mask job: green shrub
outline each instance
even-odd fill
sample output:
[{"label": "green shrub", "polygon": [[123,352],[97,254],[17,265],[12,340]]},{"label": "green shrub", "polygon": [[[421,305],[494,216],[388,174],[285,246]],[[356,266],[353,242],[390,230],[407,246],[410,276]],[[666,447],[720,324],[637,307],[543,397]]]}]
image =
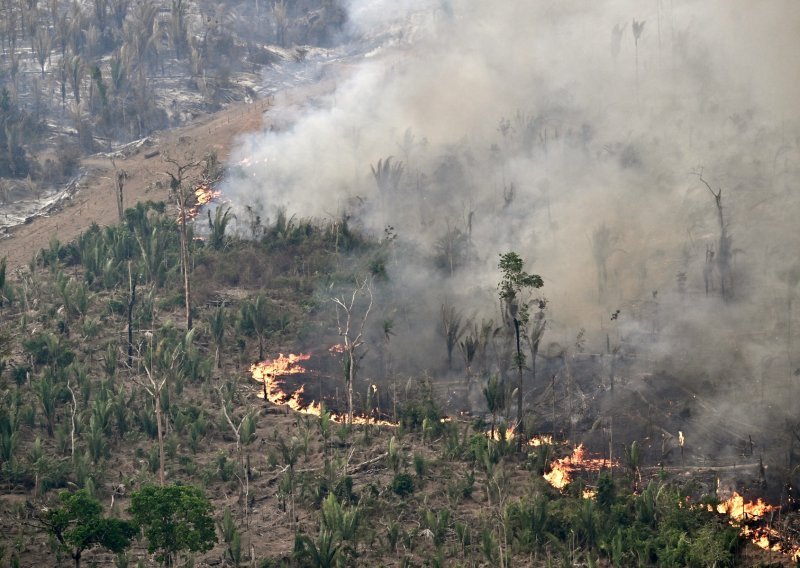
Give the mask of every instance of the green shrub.
[{"label": "green shrub", "polygon": [[414,492],[414,482],[412,476],[406,473],[398,473],[394,478],[391,485],[392,491],[400,497],[404,497]]}]

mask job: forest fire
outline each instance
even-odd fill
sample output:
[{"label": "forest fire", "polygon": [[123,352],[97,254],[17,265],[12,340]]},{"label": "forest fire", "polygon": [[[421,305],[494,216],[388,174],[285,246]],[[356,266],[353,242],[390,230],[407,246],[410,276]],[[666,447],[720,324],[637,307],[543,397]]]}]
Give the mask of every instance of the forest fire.
[{"label": "forest fire", "polygon": [[286,393],[283,389],[279,377],[306,372],[301,363],[310,359],[311,354],[291,354],[287,356],[280,354],[277,358],[254,364],[250,368],[251,375],[254,379],[263,383],[263,397],[270,402],[277,405],[287,404],[297,411],[301,407],[300,398],[303,391],[303,387],[292,393]]},{"label": "forest fire", "polygon": [[343,344],[336,344],[334,345],[328,349],[328,352],[332,355],[336,355],[345,353],[347,347]]},{"label": "forest fire", "polygon": [[546,481],[552,486],[562,491],[572,480],[572,472],[579,469],[590,471],[597,471],[612,466],[608,459],[600,458],[587,458],[584,446],[581,444],[573,450],[571,455],[554,461],[551,465],[551,471],[543,475]]},{"label": "forest fire", "polygon": [[502,427],[499,426],[494,429],[493,433],[490,431],[485,433],[487,437],[493,440],[498,442],[502,440],[509,441],[515,438],[515,424],[511,424],[503,431]]},{"label": "forest fire", "polygon": [[[745,502],[744,497],[735,491],[732,496],[715,507],[717,512],[728,516],[732,525],[740,527],[740,534],[762,549],[772,551],[791,556],[794,561],[800,561],[800,547],[787,542],[786,537],[773,528],[765,526],[753,526],[747,523],[758,523],[769,513],[780,509],[780,507],[768,504],[761,499]],[[708,510],[714,510],[710,505]]]},{"label": "forest fire", "polygon": [[[277,358],[254,364],[250,367],[251,377],[263,384],[263,390],[261,396],[275,405],[286,405],[293,410],[301,414],[321,416],[323,412],[323,405],[317,401],[313,401],[309,403],[303,401],[306,386],[302,385],[297,389],[289,393],[280,377],[299,374],[308,372],[302,363],[311,359],[311,354],[288,354],[280,354]],[[374,417],[353,415],[352,424],[392,426],[398,426],[394,423]],[[330,419],[339,423],[346,423],[348,418],[346,414],[331,413]]]},{"label": "forest fire", "polygon": [[193,220],[198,216],[201,208],[209,203],[217,200],[222,195],[221,191],[214,189],[208,181],[201,181],[194,191],[194,199],[187,199],[187,202],[193,201],[193,203],[187,203],[186,211],[186,220]]},{"label": "forest fire", "polygon": [[721,514],[726,514],[736,521],[752,519],[760,519],[767,513],[778,508],[766,503],[761,499],[757,499],[754,503],[753,501],[745,502],[743,497],[735,491],[730,498],[723,502],[717,505],[717,512]]}]

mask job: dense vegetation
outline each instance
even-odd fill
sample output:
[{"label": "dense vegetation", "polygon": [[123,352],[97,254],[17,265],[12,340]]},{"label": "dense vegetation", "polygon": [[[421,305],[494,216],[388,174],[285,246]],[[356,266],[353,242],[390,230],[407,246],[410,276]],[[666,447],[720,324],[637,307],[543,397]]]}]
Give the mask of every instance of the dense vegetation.
[{"label": "dense vegetation", "polygon": [[[260,387],[248,378],[250,362],[315,338],[338,335],[330,295],[370,275],[376,302],[391,302],[390,281],[384,264],[394,239],[377,242],[363,237],[346,223],[277,218],[272,224],[250,219],[248,240],[227,235],[223,211],[208,219],[211,233],[202,241],[189,234],[195,327],[190,332],[173,322],[184,320],[178,222],[162,203],[139,203],[117,226],[91,228],[72,244],[54,241],[23,270],[3,278],[0,434],[0,483],[5,495],[2,506],[2,562],[12,566],[89,561],[122,566],[154,562],[177,566],[214,558],[229,565],[286,566],[425,566],[598,565],[727,566],[746,561],[738,530],[704,506],[715,502],[697,486],[658,478],[641,485],[637,458],[630,457],[628,473],[592,474],[559,492],[541,479],[553,459],[568,450],[555,443],[532,447],[506,439],[506,423],[501,419],[495,441],[486,435],[490,426],[481,419],[447,421],[426,376],[411,377],[391,401],[371,402],[367,384],[357,382],[356,412],[393,414],[400,426],[352,425],[335,421],[327,409],[318,416],[286,414],[254,398]],[[500,414],[508,406],[495,378],[484,391],[492,414]],[[345,363],[339,386],[352,378]],[[595,498],[583,498],[588,485],[596,492]],[[196,488],[205,486],[209,501]]]}]

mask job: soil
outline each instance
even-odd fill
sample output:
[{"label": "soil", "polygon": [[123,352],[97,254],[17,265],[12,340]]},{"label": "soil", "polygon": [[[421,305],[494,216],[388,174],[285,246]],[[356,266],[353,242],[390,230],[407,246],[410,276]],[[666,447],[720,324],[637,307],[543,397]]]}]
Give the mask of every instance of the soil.
[{"label": "soil", "polygon": [[[116,160],[117,169],[125,169],[129,176],[124,185],[124,204],[126,208],[147,200],[170,202],[165,172],[169,169],[162,159],[164,155],[180,158],[188,155],[201,158],[211,152],[216,152],[223,165],[240,135],[271,126],[272,120],[270,111],[276,107],[283,108],[302,104],[333,89],[336,83],[329,79],[315,84],[306,84],[285,90],[273,97],[234,105],[212,114],[202,116],[189,125],[156,133],[150,136],[154,145],[140,148],[125,158]],[[83,159],[81,167],[88,173],[83,177],[78,191],[60,210],[47,216],[38,217],[26,224],[8,230],[10,237],[0,240],[0,257],[7,257],[9,271],[23,267],[42,249],[48,247],[52,237],[64,243],[76,238],[94,222],[103,227],[119,221],[113,188],[113,166],[106,154],[96,154]],[[160,154],[151,156],[156,150]]]}]

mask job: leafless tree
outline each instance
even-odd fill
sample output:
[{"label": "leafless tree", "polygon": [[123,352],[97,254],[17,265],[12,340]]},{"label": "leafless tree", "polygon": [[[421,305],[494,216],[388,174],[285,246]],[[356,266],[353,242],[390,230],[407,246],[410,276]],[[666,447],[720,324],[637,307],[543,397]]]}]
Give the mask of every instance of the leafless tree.
[{"label": "leafless tree", "polygon": [[45,76],[44,68],[49,58],[52,47],[52,39],[51,35],[47,29],[42,27],[37,29],[33,41],[33,48],[41,70],[41,76],[43,80]]},{"label": "leafless tree", "polygon": [[[366,277],[356,284],[351,294],[344,293],[340,296],[331,298],[335,305],[336,310],[338,334],[342,337],[345,355],[345,379],[347,383],[348,415],[348,423],[352,423],[353,417],[353,386],[357,373],[358,366],[365,353],[362,353],[361,348],[364,344],[364,329],[369,316],[373,303],[372,284],[370,278]],[[362,298],[366,299],[367,305],[363,309],[363,314],[359,317],[358,313],[362,308],[357,305]]]},{"label": "leafless tree", "polygon": [[272,13],[276,29],[276,42],[282,47],[286,47],[286,33],[288,29],[288,16],[286,0],[277,0],[273,2]]},{"label": "leafless tree", "polygon": [[708,181],[703,178],[703,170],[694,173],[711,194],[714,199],[719,227],[719,237],[716,255],[712,251],[710,259],[707,252],[707,265],[716,258],[716,265],[719,271],[721,292],[723,300],[727,302],[732,300],[734,291],[733,282],[732,266],[731,266],[733,254],[732,243],[732,239],[728,231],[728,226],[724,217],[724,213],[722,201],[722,188],[718,188],[714,191]]}]

